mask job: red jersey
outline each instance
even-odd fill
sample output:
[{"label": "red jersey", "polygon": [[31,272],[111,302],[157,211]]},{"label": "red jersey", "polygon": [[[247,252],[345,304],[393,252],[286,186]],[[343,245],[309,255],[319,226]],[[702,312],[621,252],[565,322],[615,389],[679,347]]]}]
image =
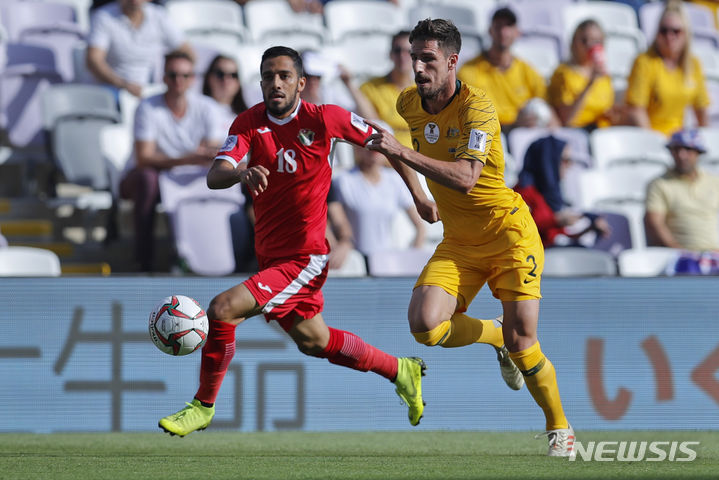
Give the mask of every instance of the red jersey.
[{"label": "red jersey", "polygon": [[327,197],[331,182],[332,168],[330,154],[336,140],[345,140],[361,146],[372,131],[363,118],[336,105],[315,105],[301,100],[297,109],[286,119],[278,119],[269,116],[264,103],[258,104],[239,115],[230,127],[228,138],[216,157],[228,161],[236,166],[243,161],[248,161],[248,168],[260,164],[269,170],[267,189],[253,199],[255,215],[255,250],[259,256],[281,258],[307,254],[326,254],[330,250],[325,238],[327,215]]}]

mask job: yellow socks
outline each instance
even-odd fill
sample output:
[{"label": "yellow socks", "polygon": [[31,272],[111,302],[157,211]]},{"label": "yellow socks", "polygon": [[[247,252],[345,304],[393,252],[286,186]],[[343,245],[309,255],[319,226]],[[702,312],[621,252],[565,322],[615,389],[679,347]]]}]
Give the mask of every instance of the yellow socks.
[{"label": "yellow socks", "polygon": [[494,320],[485,320],[475,319],[462,313],[455,313],[450,320],[446,320],[430,331],[413,333],[417,342],[430,346],[439,345],[446,348],[459,347],[476,343],[485,343],[500,347],[504,345],[504,341],[501,326],[495,324]]},{"label": "yellow socks", "polygon": [[541,351],[539,341],[530,347],[519,352],[509,352],[510,357],[521,371],[524,377],[527,386],[536,403],[541,407],[545,414],[547,431],[563,428],[568,428],[568,423],[563,410],[556,380],[556,372],[551,362]]}]

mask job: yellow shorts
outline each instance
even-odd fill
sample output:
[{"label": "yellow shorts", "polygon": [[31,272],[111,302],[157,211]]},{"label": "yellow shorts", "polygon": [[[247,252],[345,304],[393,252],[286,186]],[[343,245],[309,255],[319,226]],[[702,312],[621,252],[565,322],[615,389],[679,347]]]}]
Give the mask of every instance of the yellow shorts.
[{"label": "yellow shorts", "polygon": [[420,275],[414,287],[428,285],[439,286],[458,299],[458,311],[465,311],[484,284],[488,283],[494,297],[504,301],[514,301],[541,298],[540,285],[544,262],[544,249],[536,226],[527,206],[523,205],[505,221],[506,227],[488,242],[478,245],[461,245],[446,239],[441,242]]}]

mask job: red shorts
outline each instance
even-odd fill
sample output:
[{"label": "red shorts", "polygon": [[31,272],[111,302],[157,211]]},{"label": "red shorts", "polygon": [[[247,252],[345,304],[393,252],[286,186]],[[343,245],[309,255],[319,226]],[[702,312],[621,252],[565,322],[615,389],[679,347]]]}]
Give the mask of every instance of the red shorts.
[{"label": "red shorts", "polygon": [[291,258],[269,259],[258,256],[260,271],[243,282],[262,309],[267,321],[276,320],[286,332],[292,327],[295,317],[306,319],[313,317],[322,311],[324,302],[321,288],[326,280],[329,266],[328,255],[303,255]]}]

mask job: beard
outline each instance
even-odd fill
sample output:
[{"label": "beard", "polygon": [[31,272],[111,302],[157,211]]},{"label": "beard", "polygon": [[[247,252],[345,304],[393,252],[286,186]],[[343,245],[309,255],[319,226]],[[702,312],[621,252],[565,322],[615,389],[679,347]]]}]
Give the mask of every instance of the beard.
[{"label": "beard", "polygon": [[437,86],[433,87],[429,84],[417,84],[417,91],[419,95],[422,100],[433,100],[437,98],[442,90],[442,86]]},{"label": "beard", "polygon": [[287,103],[281,106],[275,107],[269,102],[267,98],[264,99],[266,108],[269,113],[273,116],[278,118],[282,117],[293,109],[295,105],[299,93],[297,90],[290,96],[286,96]]}]

